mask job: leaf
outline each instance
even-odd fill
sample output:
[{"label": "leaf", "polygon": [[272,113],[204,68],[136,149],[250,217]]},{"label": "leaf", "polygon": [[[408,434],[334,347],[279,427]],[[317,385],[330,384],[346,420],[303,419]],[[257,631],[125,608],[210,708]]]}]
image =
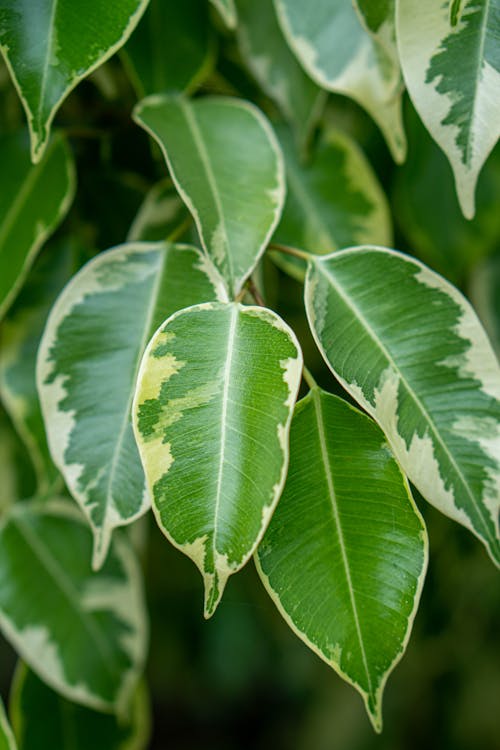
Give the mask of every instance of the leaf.
[{"label": "leaf", "polygon": [[26,113],[31,137],[31,153],[33,162],[38,162],[42,156],[49,140],[51,124],[56,113],[63,101],[81,80],[115,53],[126,41],[137,24],[149,0],[122,0],[111,5],[100,0],[52,0],[35,5],[31,3],[19,3],[14,0],[0,0],[0,47]]},{"label": "leaf", "polygon": [[263,90],[274,100],[285,117],[292,125],[299,145],[304,146],[320,116],[325,101],[326,95],[305,73],[288,47],[278,24],[273,4],[267,0],[237,0],[238,16],[237,36],[241,53],[246,64]]},{"label": "leaf", "polygon": [[233,304],[213,303],[194,306],[173,315],[155,333],[147,348],[141,365],[134,404],[134,429],[153,502],[153,509],[160,527],[169,540],[195,562],[203,576],[205,587],[205,617],[212,615],[222,595],[227,579],[247,562],[260,540],[280,495],[286,477],[289,424],[301,377],[302,357],[295,335],[276,314],[263,308]]},{"label": "leaf", "polygon": [[275,0],[278,19],[287,41],[301,64],[314,81],[327,90],[346,95],[362,106],[371,116],[380,128],[396,161],[401,162],[405,158],[406,144],[401,115],[401,93],[398,89],[399,83],[399,72],[392,64],[387,52],[363,27],[350,0],[310,0],[306,3],[301,0]]},{"label": "leaf", "polygon": [[36,356],[43,330],[51,307],[58,293],[71,276],[73,269],[72,245],[67,241],[60,243],[52,243],[40,257],[28,277],[24,287],[9,314],[3,323],[0,340],[0,397],[28,451],[37,475],[38,493],[43,496],[60,476],[50,457],[36,385]]},{"label": "leaf", "polygon": [[14,729],[17,737],[19,750],[47,750],[51,748],[63,750],[123,750],[142,750],[146,748],[149,736],[149,709],[147,692],[144,684],[140,682],[126,717],[118,718],[112,714],[101,713],[68,701],[52,690],[23,664],[19,663],[15,674],[10,703]]},{"label": "leaf", "polygon": [[474,193],[479,172],[500,134],[500,59],[498,41],[500,30],[500,0],[464,0],[438,4],[432,0],[406,0],[397,4],[397,30],[402,68],[409,94],[422,120],[450,161],[454,173],[458,197],[464,215],[469,219],[474,216]]},{"label": "leaf", "polygon": [[210,71],[213,60],[213,47],[209,27],[208,6],[205,0],[183,0],[182,4],[176,0],[151,0],[144,16],[123,50],[133,85],[140,97],[155,93],[191,91],[199,85]]},{"label": "leaf", "polygon": [[285,190],[282,158],[277,141],[267,120],[252,104],[232,98],[209,97],[191,101],[178,97],[156,96],[139,103],[134,112],[135,119],[160,145],[177,189],[195,219],[204,249],[226,282],[231,297],[237,295],[263,253],[281,214]]},{"label": "leaf", "polygon": [[230,29],[235,29],[237,22],[237,14],[235,5],[233,0],[210,0],[215,7],[221,16],[224,21],[225,25]]},{"label": "leaf", "polygon": [[353,5],[362,23],[368,32],[372,34],[377,41],[383,46],[389,57],[395,73],[399,68],[399,59],[396,41],[395,18],[395,8],[396,0],[377,0],[377,3],[372,0],[353,0]]},{"label": "leaf", "polygon": [[17,747],[13,733],[6,716],[3,704],[0,698],[0,750],[17,750]]},{"label": "leaf", "polygon": [[498,359],[500,359],[500,256],[498,255],[481,264],[472,275],[470,286],[470,297],[489,336]]},{"label": "leaf", "polygon": [[183,307],[198,301],[216,299],[218,281],[197,249],[160,243],[123,245],[101,254],[91,261],[71,280],[52,309],[39,350],[37,380],[51,454],[73,495],[88,518],[94,534],[93,568],[98,568],[105,559],[113,528],[130,523],[148,509],[150,502],[131,426],[131,406],[140,359],[152,333],[166,316]]},{"label": "leaf", "polygon": [[[315,254],[326,254],[342,247],[370,242],[390,246],[392,242],[392,229],[389,209],[385,195],[369,163],[353,140],[339,131],[327,130],[322,136],[315,148],[310,163],[304,164],[299,160],[290,139],[284,131],[280,131],[280,139],[285,158],[287,181],[287,196],[282,218],[273,238],[275,242],[304,249]],[[306,266],[305,262],[291,256],[274,253],[273,258],[279,266],[300,280],[304,278]]]},{"label": "leaf", "polygon": [[30,162],[26,133],[0,136],[0,161],[2,165],[0,176],[0,317],[4,315],[20,288],[36,255],[47,238],[56,228],[66,214],[73,199],[75,190],[75,176],[72,158],[66,143],[59,135],[54,138],[41,162],[33,167]]},{"label": "leaf", "polygon": [[316,653],[361,693],[374,728],[380,732],[382,694],[387,678],[405,651],[418,605],[427,563],[427,537],[423,521],[414,503],[406,480],[389,450],[382,432],[369,418],[340,399],[315,387],[296,407],[290,433],[290,467],[282,498],[257,553],[258,570],[268,592],[292,630]]},{"label": "leaf", "polygon": [[441,511],[466,527],[482,540],[495,563],[500,566],[500,543],[498,527],[500,504],[500,368],[485,334],[471,306],[451,284],[412,258],[382,248],[360,247],[311,260],[306,280],[305,296],[308,319],[316,341],[325,360],[343,386],[381,426],[402,468],[424,497]]},{"label": "leaf", "polygon": [[42,680],[69,699],[98,710],[123,710],[126,706],[144,663],[147,631],[140,571],[130,546],[123,537],[115,540],[106,563],[98,574],[90,572],[91,534],[75,507],[59,501],[39,506],[25,502],[14,506],[0,526],[0,626],[3,634],[13,647]]},{"label": "leaf", "polygon": [[176,230],[186,218],[187,212],[185,207],[172,184],[171,180],[167,178],[155,184],[147,194],[130,228],[127,240],[131,242],[138,241],[159,241],[164,240]]},{"label": "leaf", "polygon": [[29,497],[36,491],[36,482],[33,471],[32,465],[17,434],[11,424],[0,401],[0,474],[1,480],[0,503],[0,519],[10,506],[24,497]]}]

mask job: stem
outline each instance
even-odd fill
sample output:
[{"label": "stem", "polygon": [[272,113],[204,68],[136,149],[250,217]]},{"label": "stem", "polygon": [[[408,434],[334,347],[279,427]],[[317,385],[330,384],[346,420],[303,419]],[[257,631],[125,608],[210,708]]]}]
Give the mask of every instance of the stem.
[{"label": "stem", "polygon": [[249,292],[254,299],[257,305],[262,307],[266,307],[266,303],[261,295],[252,278],[249,278],[247,282],[247,287]]},{"label": "stem", "polygon": [[318,386],[318,385],[308,368],[304,365],[303,368],[303,377],[310,389],[312,389]]},{"label": "stem", "polygon": [[305,261],[307,261],[311,258],[311,254],[299,249],[278,243],[271,243],[268,245],[268,249],[277,251],[282,253],[287,254]]}]

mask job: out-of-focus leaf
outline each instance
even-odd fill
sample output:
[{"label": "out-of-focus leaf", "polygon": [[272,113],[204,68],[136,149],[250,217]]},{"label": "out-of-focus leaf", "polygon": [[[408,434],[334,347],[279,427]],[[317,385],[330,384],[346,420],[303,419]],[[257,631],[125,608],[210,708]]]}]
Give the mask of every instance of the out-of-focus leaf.
[{"label": "out-of-focus leaf", "polygon": [[235,5],[234,0],[210,0],[217,9],[224,21],[227,27],[231,29],[235,29],[237,22],[237,13]]},{"label": "out-of-focus leaf", "polygon": [[0,750],[17,750],[17,746],[15,740],[11,727],[6,716],[3,704],[0,697]]},{"label": "out-of-focus leaf", "polygon": [[485,328],[491,340],[499,361],[500,359],[500,254],[478,266],[472,275],[470,283],[470,297]]},{"label": "out-of-focus leaf", "polygon": [[146,196],[130,228],[128,238],[128,242],[141,241],[164,241],[180,226],[188,215],[185,207],[170,179],[165,179],[153,186]]}]

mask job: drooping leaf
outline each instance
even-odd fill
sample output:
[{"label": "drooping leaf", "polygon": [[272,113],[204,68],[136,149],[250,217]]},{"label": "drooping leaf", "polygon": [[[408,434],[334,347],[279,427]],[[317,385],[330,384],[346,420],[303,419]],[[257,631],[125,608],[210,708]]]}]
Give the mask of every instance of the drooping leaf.
[{"label": "drooping leaf", "polygon": [[470,286],[470,297],[489,336],[498,359],[500,360],[500,256],[496,255],[478,267],[472,275]]},{"label": "drooping leaf", "polygon": [[162,320],[175,311],[195,302],[217,298],[219,281],[203,256],[194,248],[163,244],[131,244],[118,247],[99,255],[85,266],[63,291],[52,309],[39,350],[37,380],[51,454],[73,495],[87,516],[95,536],[93,567],[98,568],[105,558],[113,528],[129,523],[147,510],[150,502],[131,426],[131,404],[140,360],[149,338]]},{"label": "drooping leaf", "polygon": [[130,228],[128,238],[128,242],[141,241],[162,241],[167,239],[171,233],[180,226],[188,214],[170,179],[164,179],[153,186],[146,196]]},{"label": "drooping leaf", "polygon": [[432,0],[405,0],[397,2],[397,31],[402,67],[408,91],[417,111],[431,134],[446,154],[453,169],[458,197],[464,215],[471,219],[474,214],[474,193],[479,172],[500,134],[500,47],[498,40],[500,33],[500,0],[467,0],[437,3]]},{"label": "drooping leaf", "polygon": [[147,691],[145,685],[140,683],[135,693],[126,717],[118,717],[113,714],[102,713],[68,701],[49,687],[23,664],[19,663],[15,674],[10,703],[10,710],[19,750],[48,750],[52,748],[62,750],[142,750],[147,747],[150,721]]},{"label": "drooping leaf", "polygon": [[306,74],[287,45],[277,20],[273,3],[268,0],[237,0],[238,16],[237,35],[240,49],[245,62],[261,87],[276,103],[285,117],[293,126],[299,145],[305,144],[320,115],[326,95]]},{"label": "drooping leaf", "polygon": [[210,0],[217,9],[219,13],[223,19],[227,27],[231,29],[235,29],[237,22],[237,13],[235,5],[233,0]]},{"label": "drooping leaf", "polygon": [[199,85],[210,71],[213,55],[208,16],[208,5],[206,0],[151,0],[143,18],[127,43],[124,52],[131,75],[132,82],[140,97],[150,94],[158,93],[191,91]]},{"label": "drooping leaf", "polygon": [[104,3],[100,0],[52,0],[36,3],[13,0],[0,0],[0,47],[26,113],[31,137],[31,154],[34,162],[39,161],[48,143],[52,121],[63,100],[82,79],[106,60],[124,44],[137,24],[149,0],[122,0],[118,3]]},{"label": "drooping leaf", "polygon": [[14,736],[6,715],[2,701],[0,700],[0,750],[17,750],[17,747]]},{"label": "drooping leaf", "polygon": [[276,314],[263,308],[233,304],[215,303],[195,306],[175,314],[160,327],[151,340],[142,361],[134,404],[134,428],[158,523],[169,540],[195,562],[203,576],[205,587],[205,617],[214,613],[228,578],[245,564],[257,546],[280,495],[286,476],[289,425],[301,375],[302,357],[295,335]]},{"label": "drooping leaf", "polygon": [[389,450],[383,433],[369,418],[342,400],[315,387],[296,407],[290,434],[290,465],[283,495],[257,552],[258,569],[268,592],[289,625],[305,643],[360,692],[375,729],[380,732],[382,694],[388,676],[404,653],[418,604],[427,562],[427,538],[423,521],[412,499],[407,481]]},{"label": "drooping leaf", "polygon": [[348,96],[364,107],[381,129],[395,159],[399,162],[404,160],[406,144],[401,115],[401,93],[399,89],[399,68],[394,66],[386,49],[362,25],[351,0],[274,0],[279,22],[291,48],[306,71],[319,85],[328,90]]},{"label": "drooping leaf", "polygon": [[[287,182],[287,196],[281,220],[273,238],[275,242],[304,249],[315,254],[326,254],[340,248],[359,244],[370,243],[390,246],[392,242],[392,232],[389,208],[384,193],[369,163],[357,145],[347,136],[339,131],[331,130],[325,132],[315,148],[311,161],[307,164],[301,163],[290,139],[284,131],[280,131],[280,139],[285,159]],[[304,261],[287,255],[275,253],[272,258],[285,270],[303,281],[306,265]]]},{"label": "drooping leaf", "polygon": [[500,510],[500,368],[482,327],[467,300],[448,282],[414,259],[382,248],[361,247],[318,258],[312,258],[307,274],[305,295],[308,318],[316,341],[327,363],[345,388],[380,424],[401,466],[425,498],[443,512],[469,529],[483,541],[495,563],[500,566],[499,514]]},{"label": "drooping leaf", "polygon": [[282,157],[275,137],[266,119],[253,105],[233,98],[211,97],[190,101],[180,97],[148,97],[136,107],[135,118],[158,142],[165,156],[173,179],[182,198],[193,215],[205,250],[225,280],[231,296],[236,296],[259,260],[280,217],[285,193]]},{"label": "drooping leaf", "polygon": [[36,360],[38,347],[49,311],[58,293],[71,276],[73,269],[72,245],[67,241],[60,243],[52,243],[39,258],[31,271],[19,296],[3,323],[0,338],[0,397],[28,450],[37,476],[38,493],[44,495],[60,476],[50,456],[36,385]]},{"label": "drooping leaf", "polygon": [[0,172],[0,319],[11,304],[19,290],[37,253],[47,238],[55,229],[65,215],[72,201],[75,189],[75,181],[73,161],[65,141],[59,135],[53,139],[43,160],[36,166],[31,165],[26,132],[0,137],[0,162],[2,166]]},{"label": "drooping leaf", "polygon": [[24,502],[13,507],[0,524],[0,625],[3,634],[24,660],[44,681],[69,699],[98,710],[125,710],[144,662],[147,632],[140,571],[130,546],[124,537],[115,539],[106,563],[99,573],[91,573],[90,564],[92,540],[90,531],[75,506],[57,500],[41,506]]}]

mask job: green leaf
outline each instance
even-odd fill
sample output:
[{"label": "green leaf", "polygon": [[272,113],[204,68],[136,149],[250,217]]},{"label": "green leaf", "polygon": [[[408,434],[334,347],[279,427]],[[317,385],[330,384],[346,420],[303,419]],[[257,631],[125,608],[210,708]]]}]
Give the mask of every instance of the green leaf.
[{"label": "green leaf", "polygon": [[195,562],[203,576],[205,587],[205,617],[212,615],[222,595],[227,579],[247,562],[261,538],[280,495],[286,477],[289,425],[301,377],[302,357],[295,335],[276,314],[263,308],[233,304],[214,303],[195,306],[175,314],[160,327],[148,345],[141,365],[134,405],[134,429],[159,525],[171,542]]},{"label": "green leaf", "polygon": [[131,426],[131,406],[140,359],[151,335],[165,317],[185,306],[199,301],[216,299],[219,281],[203,256],[193,248],[158,243],[123,245],[101,254],[91,261],[71,280],[52,309],[39,350],[37,379],[43,413],[52,457],[63,475],[72,494],[81,506],[91,525],[95,538],[93,565],[97,569],[105,558],[113,528],[129,523],[147,510],[150,502]]},{"label": "green leaf", "polygon": [[0,319],[11,304],[19,290],[37,253],[47,238],[55,229],[67,213],[75,192],[75,178],[73,162],[65,141],[59,135],[53,139],[42,161],[36,166],[31,165],[26,134],[23,132],[0,137],[0,162],[2,166],[0,174]]},{"label": "green leaf", "polygon": [[10,709],[19,750],[48,750],[52,748],[62,750],[144,750],[148,744],[150,718],[147,692],[144,684],[140,683],[134,695],[126,717],[118,718],[114,715],[97,712],[69,701],[52,690],[23,664],[19,663],[15,674],[10,703]]},{"label": "green leaf", "polygon": [[280,217],[285,193],[282,157],[272,129],[260,111],[247,102],[231,98],[211,97],[190,101],[183,98],[159,96],[146,99],[136,107],[135,118],[158,142],[165,156],[173,179],[182,198],[193,215],[205,250],[225,280],[231,296],[236,296],[261,257]]},{"label": "green leaf", "polygon": [[354,7],[357,12],[362,23],[365,27],[384,48],[388,54],[395,73],[399,69],[399,59],[396,41],[395,18],[395,8],[396,0],[364,0],[353,0]]},{"label": "green leaf", "polygon": [[479,266],[472,275],[470,286],[470,297],[485,328],[491,340],[498,359],[500,360],[500,256],[498,255]]},{"label": "green leaf", "polygon": [[401,115],[401,94],[399,90],[399,69],[395,68],[386,50],[362,25],[350,0],[310,0],[306,3],[301,0],[275,0],[278,19],[289,44],[304,68],[314,81],[327,90],[348,96],[360,104],[371,116],[380,128],[396,161],[401,162],[405,158],[406,144]]},{"label": "green leaf", "polygon": [[292,124],[299,145],[304,146],[321,113],[326,95],[305,73],[288,47],[278,23],[273,3],[268,0],[237,0],[238,16],[237,36],[241,52],[246,64],[263,90],[274,100],[287,120]]},{"label": "green leaf", "polygon": [[24,502],[13,507],[0,526],[0,627],[3,634],[24,660],[45,682],[69,699],[98,710],[125,710],[143,665],[145,655],[147,630],[140,571],[130,546],[123,537],[115,540],[106,563],[99,573],[91,573],[89,564],[92,541],[90,532],[74,505],[55,501],[42,507]]},{"label": "green leaf", "polygon": [[6,716],[3,704],[0,698],[0,750],[17,750],[17,747],[13,733]]},{"label": "green leaf", "polygon": [[40,257],[31,272],[16,302],[2,325],[0,341],[0,397],[28,451],[37,475],[38,493],[43,496],[60,476],[50,457],[36,385],[36,360],[38,348],[48,314],[57,295],[71,276],[73,269],[72,244],[67,243],[52,243]]},{"label": "green leaf", "polygon": [[20,3],[15,0],[0,0],[0,47],[26,113],[31,137],[31,154],[34,162],[40,161],[47,144],[53,119],[62,102],[78,83],[117,51],[129,37],[147,6],[148,0],[124,0],[111,4],[96,0],[47,0],[42,3]]},{"label": "green leaf", "polygon": [[397,3],[397,30],[402,69],[410,96],[419,114],[432,136],[447,155],[453,169],[459,201],[464,215],[471,219],[474,214],[474,193],[479,172],[500,134],[500,46],[497,41],[500,34],[500,0],[466,0],[438,3],[433,0],[405,0]]},{"label": "green leaf", "polygon": [[427,537],[423,521],[412,499],[407,482],[389,450],[383,433],[369,418],[340,399],[315,387],[296,407],[290,434],[290,467],[283,495],[257,553],[258,569],[265,586],[287,623],[306,644],[361,693],[374,728],[380,732],[382,694],[387,678],[404,653],[418,605],[427,563]]},{"label": "green leaf", "polygon": [[224,22],[229,29],[234,29],[237,24],[237,13],[235,5],[233,0],[211,0],[212,4],[214,5],[221,16],[223,18]]},{"label": "green leaf", "polygon": [[144,16],[123,50],[133,85],[140,97],[155,93],[191,91],[199,85],[210,71],[213,60],[213,47],[209,28],[208,5],[205,0],[151,0]]},{"label": "green leaf", "polygon": [[167,178],[155,184],[147,194],[130,228],[128,238],[128,242],[141,241],[159,241],[166,240],[183,222],[188,214],[171,181]]},{"label": "green leaf", "polygon": [[[315,148],[310,163],[304,165],[297,157],[296,151],[285,131],[280,131],[280,138],[285,158],[287,181],[287,196],[282,218],[273,238],[275,242],[304,249],[315,254],[325,254],[343,247],[366,243],[392,245],[392,232],[390,214],[385,195],[369,163],[354,141],[340,131],[328,130],[322,136]],[[304,278],[306,266],[305,261],[286,255],[275,253],[273,258],[279,266],[300,280]]]},{"label": "green leaf", "polygon": [[500,368],[485,334],[470,304],[451,284],[412,258],[382,248],[362,247],[347,250],[321,258],[312,258],[307,274],[305,295],[308,319],[316,341],[326,361],[343,386],[380,424],[401,466],[424,497],[437,508],[469,529],[483,541],[495,563],[500,566],[499,514],[500,510]]}]

